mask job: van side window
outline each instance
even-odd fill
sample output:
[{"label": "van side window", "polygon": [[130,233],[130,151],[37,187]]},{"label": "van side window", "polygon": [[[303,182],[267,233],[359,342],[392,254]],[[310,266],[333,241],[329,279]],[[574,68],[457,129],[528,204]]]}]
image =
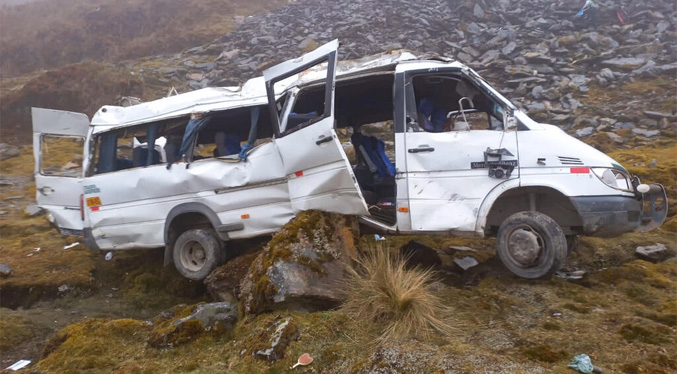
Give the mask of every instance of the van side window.
[{"label": "van side window", "polygon": [[246,148],[252,148],[258,145],[272,140],[273,132],[266,106],[239,108],[207,114],[207,124],[198,132],[192,160],[197,160],[218,157],[236,157]]},{"label": "van side window", "polygon": [[413,77],[411,86],[413,92],[407,93],[416,106],[410,105],[408,113],[410,127],[408,131],[443,132],[470,130],[503,130],[503,109],[489,97],[463,76],[451,74],[421,74]]},{"label": "van side window", "polygon": [[[153,123],[100,133],[93,138],[90,168],[87,175],[101,174],[134,168],[161,164],[166,162],[168,157],[175,157],[178,152],[178,145],[173,153],[171,148],[177,141],[180,146],[182,133],[185,129],[185,119],[166,121],[162,123]],[[167,148],[171,149],[167,152]]]}]

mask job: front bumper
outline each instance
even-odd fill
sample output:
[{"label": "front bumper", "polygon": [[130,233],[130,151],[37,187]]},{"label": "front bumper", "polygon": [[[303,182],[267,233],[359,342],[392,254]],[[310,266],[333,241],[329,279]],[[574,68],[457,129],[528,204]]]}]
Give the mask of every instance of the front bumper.
[{"label": "front bumper", "polygon": [[571,199],[583,222],[583,233],[588,236],[607,237],[615,237],[625,233],[633,231],[644,232],[652,230],[660,226],[667,216],[667,198],[664,188],[659,184],[653,184],[649,192],[642,194],[642,199],[638,201],[635,197],[621,196],[595,196],[573,197]]}]

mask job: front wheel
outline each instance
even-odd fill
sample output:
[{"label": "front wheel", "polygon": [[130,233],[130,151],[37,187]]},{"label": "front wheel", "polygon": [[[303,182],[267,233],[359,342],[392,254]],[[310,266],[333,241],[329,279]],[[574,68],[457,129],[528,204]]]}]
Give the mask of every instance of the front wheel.
[{"label": "front wheel", "polygon": [[217,266],[222,262],[222,246],[220,241],[212,230],[204,229],[193,229],[183,232],[177,239],[174,245],[173,256],[174,263],[176,268],[182,276],[192,280],[202,280]]},{"label": "front wheel", "polygon": [[543,213],[532,211],[526,211],[513,214],[502,223],[499,229],[497,239],[497,252],[504,265],[513,273],[524,278],[534,279],[551,275],[560,268],[566,259],[567,253],[567,240],[560,226],[551,218]]}]

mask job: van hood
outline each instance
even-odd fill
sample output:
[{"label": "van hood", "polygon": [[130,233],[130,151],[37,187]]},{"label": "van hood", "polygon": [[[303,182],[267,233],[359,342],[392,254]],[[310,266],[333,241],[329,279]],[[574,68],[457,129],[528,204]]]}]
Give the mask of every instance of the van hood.
[{"label": "van hood", "polygon": [[557,126],[539,123],[538,126],[526,131],[522,131],[518,132],[520,156],[520,166],[525,167],[536,166],[539,159],[545,159],[547,164],[551,166],[574,167],[578,166],[583,167],[610,167],[619,168],[626,171],[619,163],[602,152],[569,135]]}]

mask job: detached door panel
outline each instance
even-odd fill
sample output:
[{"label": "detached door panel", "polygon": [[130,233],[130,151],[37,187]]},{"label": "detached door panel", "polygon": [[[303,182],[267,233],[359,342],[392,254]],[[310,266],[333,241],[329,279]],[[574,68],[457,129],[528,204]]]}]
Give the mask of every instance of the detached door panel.
[{"label": "detached door panel", "polygon": [[[304,210],[314,209],[339,213],[361,215],[369,213],[347,158],[334,129],[334,83],[338,42],[333,41],[297,59],[288,61],[264,71],[268,93],[271,117],[279,132],[275,142],[282,159],[284,170],[287,176],[292,209],[296,212]],[[290,88],[285,108],[278,108],[275,99],[283,91],[294,84],[301,77],[316,77],[322,84],[301,90]]]},{"label": "detached door panel", "polygon": [[89,127],[89,119],[85,114],[37,108],[32,108],[33,140],[35,163],[36,198],[38,205],[49,212],[54,222],[62,233],[73,235],[82,235],[83,223],[81,208],[83,153],[84,144]]}]

